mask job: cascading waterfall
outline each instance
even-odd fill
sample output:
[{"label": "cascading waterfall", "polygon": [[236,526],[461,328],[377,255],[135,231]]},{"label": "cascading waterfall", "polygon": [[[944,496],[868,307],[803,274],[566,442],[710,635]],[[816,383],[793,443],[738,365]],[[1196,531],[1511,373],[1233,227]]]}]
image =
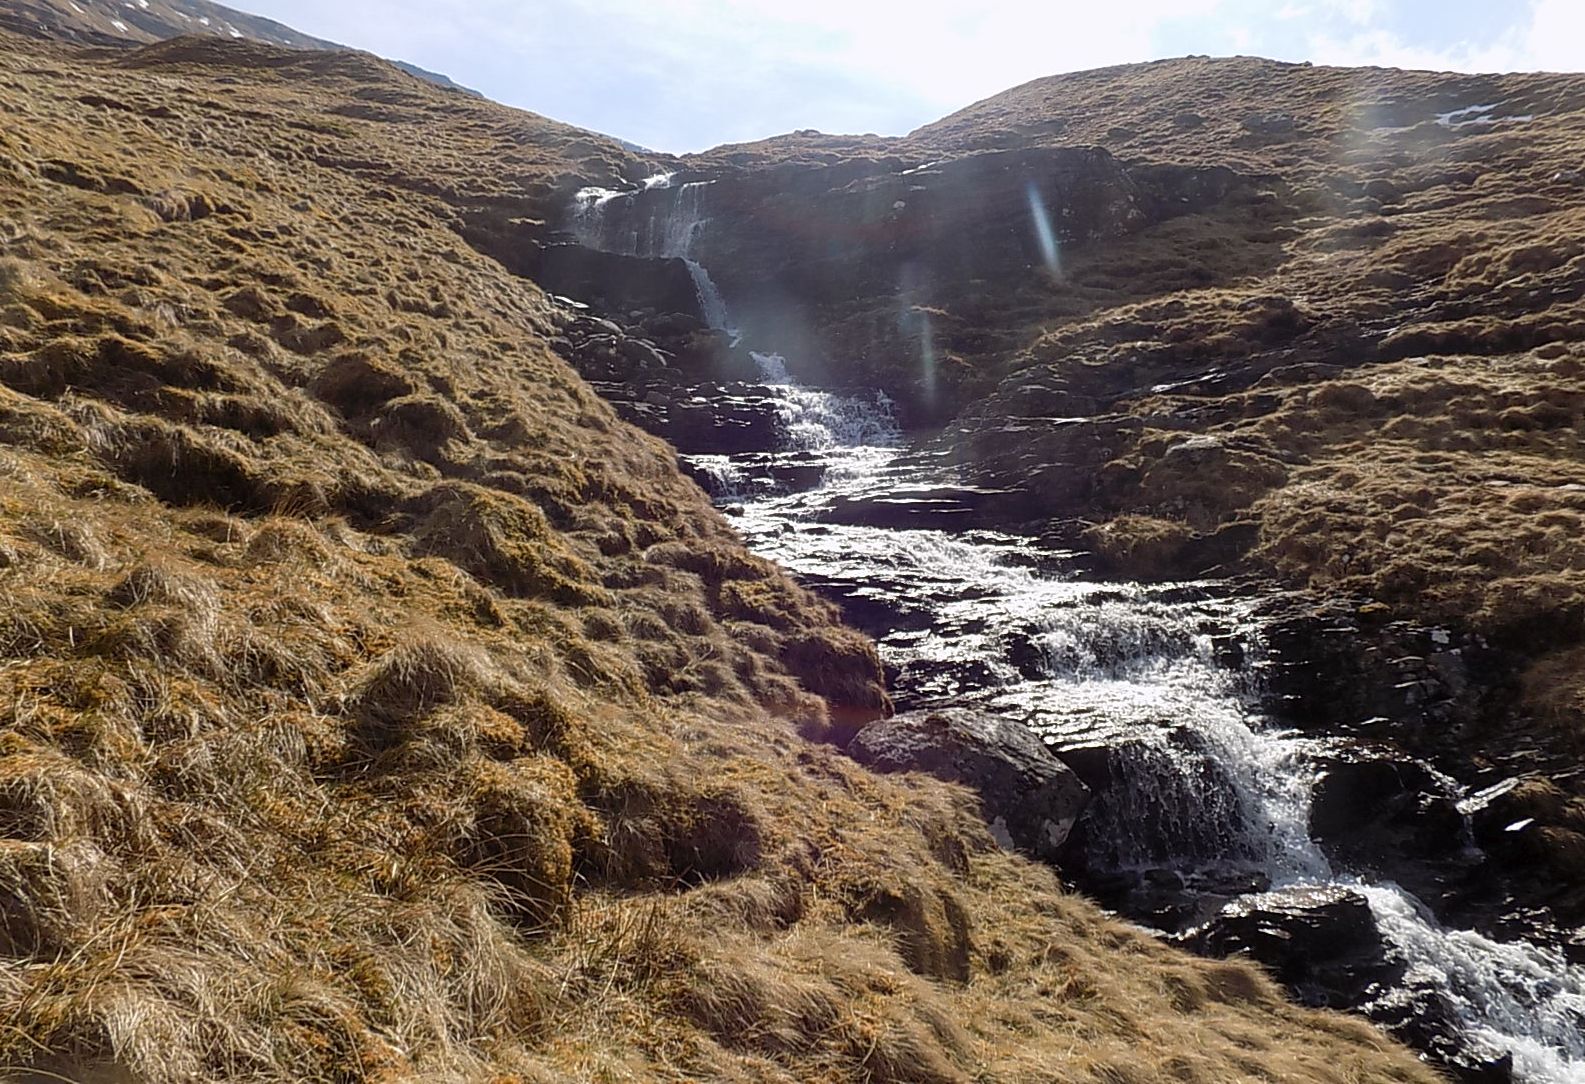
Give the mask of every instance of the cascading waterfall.
[{"label": "cascading waterfall", "polygon": [[[630,256],[682,259],[690,274],[702,314],[709,327],[737,336],[736,330],[730,326],[726,305],[719,289],[702,264],[691,255],[707,220],[704,211],[704,195],[711,182],[690,182],[673,188],[671,172],[647,177],[640,188],[624,192],[593,187],[580,190],[574,197],[573,226],[579,242],[589,247]],[[669,201],[649,200],[647,212],[638,197],[660,188],[676,192]]]},{"label": "cascading waterfall", "polygon": [[[1250,706],[1252,698],[1230,674],[1212,667],[1202,639],[1195,683],[1210,693],[1188,721],[1195,740],[1146,739],[1144,756],[1114,764],[1123,797],[1104,816],[1114,855],[1120,861],[1190,870],[1207,857],[1258,859],[1258,867],[1273,889],[1333,885],[1355,889],[1366,898],[1382,935],[1408,965],[1408,981],[1438,991],[1470,1040],[1493,1055],[1512,1054],[1517,1079],[1552,1084],[1585,1084],[1585,969],[1569,965],[1559,952],[1521,942],[1501,943],[1471,931],[1443,929],[1416,899],[1395,884],[1374,884],[1334,867],[1308,833],[1314,776],[1308,740],[1274,729]],[[1163,662],[1159,648],[1175,640],[1169,630],[1152,637],[1132,637],[1147,653],[1131,659],[1124,669],[1138,677]],[[1060,688],[1075,677],[1108,680],[1089,660],[1054,661],[1053,677]],[[1060,643],[1088,639],[1071,612],[1056,621]],[[1245,649],[1259,652],[1258,628]],[[1233,796],[1218,793],[1225,784]],[[1221,833],[1207,826],[1220,822]]]},{"label": "cascading waterfall", "polygon": [[1522,942],[1500,943],[1468,930],[1448,930],[1439,925],[1407,894],[1393,885],[1360,886],[1384,935],[1410,962],[1411,974],[1442,993],[1471,1038],[1495,1053],[1512,1054],[1516,1079],[1541,1084],[1585,1084],[1585,970],[1568,964],[1560,953]]},{"label": "cascading waterfall", "polygon": [[[1140,586],[1085,582],[1070,572],[1039,571],[1040,557],[1028,539],[985,531],[954,533],[821,523],[821,510],[844,493],[922,480],[903,471],[901,438],[884,400],[838,395],[796,385],[778,355],[755,354],[763,378],[780,401],[788,459],[819,455],[826,480],[813,492],[754,495],[743,502],[739,525],[753,547],[812,580],[886,609],[891,625],[877,634],[883,655],[898,675],[897,694],[915,705],[956,704],[1013,714],[1057,744],[1098,741],[1115,754],[1107,765],[1117,786],[1091,806],[1092,828],[1107,835],[1102,848],[1116,868],[1158,869],[1189,878],[1216,865],[1249,871],[1253,890],[1338,885],[1363,894],[1388,945],[1407,965],[1405,982],[1438,993],[1473,1049],[1512,1055],[1516,1079],[1537,1084],[1585,1084],[1585,972],[1544,947],[1442,928],[1407,892],[1335,869],[1308,832],[1318,742],[1278,729],[1259,712],[1252,682],[1263,647],[1254,603],[1226,597],[1215,585]],[[1237,640],[1248,663],[1229,667],[1220,655],[1229,638]],[[730,478],[733,457],[716,457],[712,470]]]},{"label": "cascading waterfall", "polygon": [[839,449],[892,448],[901,438],[889,397],[879,392],[870,397],[843,396],[803,386],[792,380],[782,355],[750,352],[765,382],[775,390],[784,433],[791,448],[812,451]]}]

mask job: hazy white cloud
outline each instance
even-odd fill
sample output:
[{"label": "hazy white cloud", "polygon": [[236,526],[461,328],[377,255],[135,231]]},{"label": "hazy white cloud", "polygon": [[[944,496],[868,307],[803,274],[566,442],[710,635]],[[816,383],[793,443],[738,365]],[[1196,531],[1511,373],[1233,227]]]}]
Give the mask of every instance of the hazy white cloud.
[{"label": "hazy white cloud", "polygon": [[1493,72],[1534,70],[1585,71],[1585,3],[1580,0],[1534,0],[1513,6],[1507,23],[1499,32],[1474,34],[1449,41],[1417,41],[1406,34],[1368,23],[1356,32],[1342,37],[1317,32],[1308,38],[1314,60],[1322,63],[1388,66],[1392,67],[1473,72]]},{"label": "hazy white cloud", "polygon": [[1585,71],[1585,4],[1578,0],[1537,0],[1523,39],[1524,67],[1560,71]]},{"label": "hazy white cloud", "polygon": [[691,150],[810,126],[829,131],[900,133],[1021,82],[1058,72],[1193,53],[1250,53],[1292,60],[1466,70],[1585,69],[1585,0],[983,0],[977,7],[955,0],[546,0],[337,0],[239,0],[245,6],[311,33],[433,68],[509,103],[665,150]]}]

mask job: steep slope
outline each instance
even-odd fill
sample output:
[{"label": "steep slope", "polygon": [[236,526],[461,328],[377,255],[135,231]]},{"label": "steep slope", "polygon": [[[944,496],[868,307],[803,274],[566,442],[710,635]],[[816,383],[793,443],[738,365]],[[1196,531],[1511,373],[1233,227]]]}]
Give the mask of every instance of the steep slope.
[{"label": "steep slope", "polygon": [[[1333,170],[1390,169],[1394,162],[1370,144],[1373,133],[1408,130],[1472,106],[1501,103],[1505,116],[1553,114],[1578,97],[1577,77],[1530,73],[1483,75],[1286,63],[1259,58],[1193,56],[1048,76],[1001,93],[914,131],[902,142],[911,147],[948,153],[987,147],[1098,145],[1125,159],[1225,166],[1249,173],[1281,173],[1285,178]],[[1483,127],[1477,111],[1451,120]]]},{"label": "steep slope", "polygon": [[967,792],[917,778],[875,779],[811,737],[888,710],[872,648],[774,567],[749,555],[660,443],[626,425],[547,347],[569,316],[554,300],[459,239],[481,208],[532,221],[585,185],[653,167],[604,139],[430,87],[370,58],[193,38],[112,54],[0,38],[0,208],[0,955],[0,1061],[21,1080],[1191,1080],[1430,1081],[1429,1072],[1363,1023],[1290,1006],[1249,966],[1189,959],[1064,894],[1049,871],[996,849]]},{"label": "steep slope", "polygon": [[[1466,76],[1191,59],[1038,81],[966,110],[910,137],[927,145],[1095,138],[1121,155],[1218,164],[1265,173],[1284,216],[1280,257],[1267,272],[1098,312],[1088,319],[1043,321],[997,393],[968,411],[957,445],[987,475],[1030,479],[1051,513],[1094,521],[1089,540],[1130,572],[1199,571],[1208,559],[1275,571],[1295,581],[1384,603],[1396,614],[1475,630],[1535,660],[1523,715],[1475,738],[1499,751],[1518,729],[1540,724],[1554,757],[1568,758],[1585,726],[1567,658],[1585,632],[1580,441],[1585,394],[1585,283],[1577,220],[1585,123],[1585,77],[1544,75]],[[1105,415],[1087,431],[1040,422],[1048,415]],[[1086,283],[1081,262],[1068,283]]]}]

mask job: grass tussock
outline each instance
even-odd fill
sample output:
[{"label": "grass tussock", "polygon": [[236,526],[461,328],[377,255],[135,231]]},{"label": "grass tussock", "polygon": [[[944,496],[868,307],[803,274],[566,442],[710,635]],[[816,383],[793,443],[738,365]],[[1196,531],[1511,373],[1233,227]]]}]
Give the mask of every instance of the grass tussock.
[{"label": "grass tussock", "polygon": [[91,1081],[900,1081],[1430,1080],[1414,1059],[1363,1025],[1293,1007],[1244,964],[1196,962],[1112,922],[1039,869],[995,849],[967,794],[923,779],[872,779],[829,747],[804,740],[888,711],[874,650],[772,566],[751,557],[662,445],[625,426],[545,347],[550,302],[451,234],[456,207],[485,200],[549,201],[569,183],[641,166],[614,143],[413,82],[369,58],[283,52],[249,44],[174,42],[115,58],[7,39],[0,56],[8,123],[0,138],[0,208],[15,230],[0,268],[0,1021],[0,1076]]}]

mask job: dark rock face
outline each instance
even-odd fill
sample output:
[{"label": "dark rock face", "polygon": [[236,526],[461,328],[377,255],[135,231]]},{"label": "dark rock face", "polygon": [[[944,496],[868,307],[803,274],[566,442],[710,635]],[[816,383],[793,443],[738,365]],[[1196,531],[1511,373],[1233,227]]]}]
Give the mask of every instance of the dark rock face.
[{"label": "dark rock face", "polygon": [[636,310],[701,316],[698,296],[686,264],[680,259],[625,256],[588,248],[549,233],[539,221],[512,217],[494,208],[466,214],[458,231],[477,250],[492,257],[514,274],[534,280],[549,292],[573,298],[607,315],[624,318]]},{"label": "dark rock face", "polygon": [[[963,404],[955,390],[960,381],[981,379],[972,366],[937,364],[948,351],[987,357],[1002,350],[984,309],[1005,303],[1003,284],[1052,283],[1061,277],[1064,251],[1100,244],[1255,191],[1250,181],[1224,168],[1125,165],[1096,146],[975,151],[940,161],[880,155],[830,162],[788,162],[772,168],[744,171],[721,167],[676,173],[669,184],[633,189],[600,204],[599,240],[590,239],[569,209],[562,242],[576,234],[598,247],[653,256],[685,254],[707,269],[748,341],[773,344],[801,378],[826,387],[881,386],[896,400],[904,422],[940,422]],[[555,251],[557,236],[503,246],[494,236],[511,232],[490,223],[475,247],[539,265],[538,280],[609,313],[652,307],[642,290],[626,289],[627,270],[606,260],[607,282],[592,283]],[[674,259],[667,279],[679,288],[687,266]],[[700,305],[671,300],[676,311],[698,313]]]},{"label": "dark rock face", "polygon": [[[1573,813],[1563,792],[1544,782],[1546,776],[1570,777],[1578,763],[1528,734],[1512,720],[1519,666],[1516,656],[1467,631],[1381,619],[1382,607],[1358,599],[1286,596],[1267,604],[1269,663],[1264,682],[1267,710],[1285,723],[1319,734],[1356,739],[1320,767],[1326,774],[1317,788],[1314,829],[1335,860],[1392,877],[1426,902],[1445,923],[1474,926],[1498,936],[1536,938],[1585,959],[1585,943],[1576,938],[1558,944],[1558,933],[1585,922],[1585,802]],[[1477,789],[1466,798],[1455,794],[1439,771]]]},{"label": "dark rock face", "polygon": [[1399,868],[1406,861],[1448,861],[1464,850],[1469,841],[1463,815],[1459,812],[1451,786],[1425,765],[1389,751],[1355,747],[1344,749],[1324,763],[1312,797],[1310,834],[1334,860],[1351,869],[1381,873]]},{"label": "dark rock face", "polygon": [[1219,956],[1246,955],[1270,968],[1274,977],[1296,992],[1302,1001],[1313,1006],[1354,1007],[1362,1003],[1373,986],[1395,982],[1403,970],[1403,963],[1393,961],[1365,897],[1349,888],[1327,887],[1295,887],[1244,897],[1227,904],[1215,918],[1182,940],[1190,947],[1205,954]]},{"label": "dark rock face", "polygon": [[1049,861],[1057,858],[1090,793],[1076,775],[1048,752],[1040,740],[1017,721],[962,710],[902,715],[868,725],[853,738],[847,752],[862,764],[883,772],[918,771],[972,787],[979,793],[997,839]]},{"label": "dark rock face", "polygon": [[[781,416],[775,399],[762,385],[716,382],[704,374],[728,368],[730,349],[718,341],[718,352],[679,355],[615,322],[581,313],[570,313],[553,345],[626,420],[668,441],[684,454],[732,454],[773,450],[781,441]],[[670,343],[679,337],[688,343],[713,334],[685,314],[666,314],[649,322],[661,332],[671,331],[673,335],[660,341]]]},{"label": "dark rock face", "polygon": [[699,256],[732,291],[731,298],[750,314],[761,296],[790,293],[814,305],[899,289],[904,266],[921,264],[943,279],[1013,275],[1040,265],[1044,257],[1031,218],[1033,200],[1046,209],[1056,241],[1069,243],[1122,234],[1143,221],[1142,193],[1121,164],[1098,147],[985,152],[908,170],[876,169],[867,176],[846,179],[828,169],[788,170],[719,182],[706,197],[714,223],[700,238]]},{"label": "dark rock face", "polygon": [[1271,665],[1266,682],[1268,706],[1298,726],[1374,738],[1383,723],[1394,740],[1420,756],[1433,758],[1461,747],[1514,696],[1514,661],[1479,638],[1455,629],[1442,629],[1401,622],[1382,623],[1376,616],[1381,607],[1348,598],[1318,599],[1308,596],[1280,596],[1266,607]]},{"label": "dark rock face", "polygon": [[1248,893],[1264,891],[1270,883],[1248,841],[1248,813],[1223,765],[1192,728],[1169,729],[1162,743],[1127,734],[1056,745],[1052,751],[1089,786],[1093,798],[1076,826],[1060,863],[1066,875],[1105,905],[1164,932],[1181,932],[1205,922],[1232,900]]},{"label": "dark rock face", "polygon": [[1096,796],[1082,820],[1084,862],[1098,868],[1131,868],[1195,864],[1206,867],[1255,857],[1245,851],[1244,828],[1247,815],[1224,765],[1198,732],[1186,727],[1170,729],[1163,744],[1128,735],[1104,743],[1057,746],[1052,752],[1082,778]]}]

